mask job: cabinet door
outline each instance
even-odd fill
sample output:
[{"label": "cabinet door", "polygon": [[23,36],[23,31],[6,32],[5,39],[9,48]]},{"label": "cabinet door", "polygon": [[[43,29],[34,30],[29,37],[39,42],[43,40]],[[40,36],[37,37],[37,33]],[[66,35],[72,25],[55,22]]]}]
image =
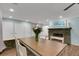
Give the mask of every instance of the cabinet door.
[{"label": "cabinet door", "polygon": [[25,22],[21,22],[17,21],[15,23],[15,34],[16,38],[23,38],[24,36],[24,27],[23,23]]},{"label": "cabinet door", "polygon": [[24,22],[15,22],[15,31],[16,35],[15,33],[16,38],[21,38],[32,37],[33,32],[32,31],[32,25],[30,23]]},{"label": "cabinet door", "polygon": [[18,38],[31,37],[32,37],[33,33],[32,28],[32,24],[26,22],[14,21],[4,21],[2,22],[3,26],[3,40],[8,40],[15,39],[15,37]]},{"label": "cabinet door", "polygon": [[24,29],[25,37],[32,37],[33,35],[32,24],[26,22],[24,23],[25,31]]},{"label": "cabinet door", "polygon": [[2,22],[3,32],[3,40],[7,40],[14,39],[13,34],[13,22],[11,21],[4,21]]}]

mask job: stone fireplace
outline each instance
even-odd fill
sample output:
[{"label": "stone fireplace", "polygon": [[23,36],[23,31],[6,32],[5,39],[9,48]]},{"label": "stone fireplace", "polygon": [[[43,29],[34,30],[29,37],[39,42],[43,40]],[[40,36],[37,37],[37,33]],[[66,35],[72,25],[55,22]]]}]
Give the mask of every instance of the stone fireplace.
[{"label": "stone fireplace", "polygon": [[53,36],[60,37],[64,37],[63,34],[64,33],[53,33]]},{"label": "stone fireplace", "polygon": [[[49,37],[49,41],[51,38],[50,38],[52,36],[54,37],[54,40],[55,38],[57,39],[58,38],[59,39],[59,38],[63,38],[64,43],[66,43],[66,44],[71,44],[71,28],[50,28],[48,29],[49,36],[48,37]],[[57,38],[56,37],[57,37]],[[59,37],[59,38],[58,37]]]}]

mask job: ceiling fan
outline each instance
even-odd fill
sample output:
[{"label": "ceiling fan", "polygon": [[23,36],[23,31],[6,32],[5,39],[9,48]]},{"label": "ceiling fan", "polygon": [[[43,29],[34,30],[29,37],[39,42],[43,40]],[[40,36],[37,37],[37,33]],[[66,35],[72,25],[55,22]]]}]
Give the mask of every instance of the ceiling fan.
[{"label": "ceiling fan", "polygon": [[79,4],[79,3],[73,3],[71,4],[67,7],[63,10],[65,11],[69,9],[69,8],[76,4]]}]

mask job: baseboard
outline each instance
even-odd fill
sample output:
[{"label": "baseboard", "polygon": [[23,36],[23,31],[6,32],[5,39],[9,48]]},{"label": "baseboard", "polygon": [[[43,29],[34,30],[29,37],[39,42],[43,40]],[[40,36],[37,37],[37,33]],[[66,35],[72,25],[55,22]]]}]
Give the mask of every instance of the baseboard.
[{"label": "baseboard", "polygon": [[7,48],[15,48],[16,47],[15,40],[5,40],[4,43],[5,44]]}]

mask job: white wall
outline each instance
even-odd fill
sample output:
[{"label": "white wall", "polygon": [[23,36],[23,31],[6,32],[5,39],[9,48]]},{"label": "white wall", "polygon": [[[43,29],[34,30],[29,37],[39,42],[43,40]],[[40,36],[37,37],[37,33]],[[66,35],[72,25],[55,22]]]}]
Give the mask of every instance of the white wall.
[{"label": "white wall", "polygon": [[79,46],[79,17],[74,17],[76,18],[71,18],[70,21],[72,29],[71,32],[71,43]]}]

